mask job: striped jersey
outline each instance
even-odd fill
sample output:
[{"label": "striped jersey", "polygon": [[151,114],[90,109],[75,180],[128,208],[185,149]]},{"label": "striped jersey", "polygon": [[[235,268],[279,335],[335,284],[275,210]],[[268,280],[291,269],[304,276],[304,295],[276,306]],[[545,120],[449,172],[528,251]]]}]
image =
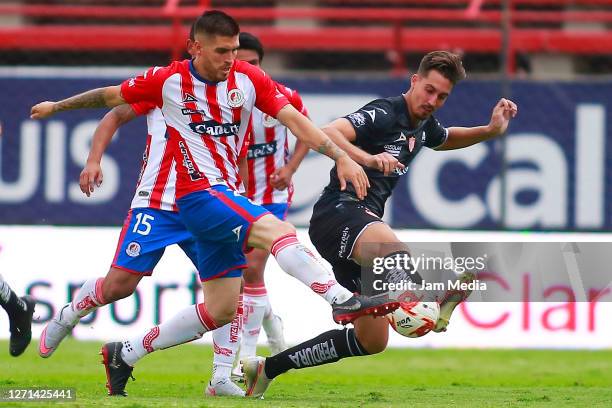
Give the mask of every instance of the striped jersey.
[{"label": "striped jersey", "polygon": [[[290,203],[293,190],[293,184],[284,190],[274,189],[270,183],[270,178],[276,170],[286,165],[290,157],[288,148],[287,129],[273,117],[255,108],[252,115],[252,124],[247,155],[248,163],[248,197],[257,204]],[[307,112],[299,95],[296,91],[277,83],[278,88],[298,111],[307,116]]]},{"label": "striped jersey", "polygon": [[174,158],[166,137],[166,125],[161,110],[150,103],[131,104],[133,110],[139,115],[146,115],[148,135],[140,172],[138,179],[134,196],[130,208],[150,208],[171,211],[177,211],[175,192],[176,175]]},{"label": "striped jersey", "polygon": [[207,189],[214,185],[223,184],[235,190],[239,190],[241,182],[238,174],[237,159],[244,146],[249,120],[255,106],[264,112],[274,117],[289,101],[277,88],[275,83],[260,69],[246,62],[235,60],[227,80],[219,82],[210,82],[200,76],[190,60],[173,62],[170,66],[150,68],[145,74],[125,81],[121,86],[122,95],[127,103],[150,102],[160,108],[166,123],[168,143],[176,164],[176,200],[192,192]]}]

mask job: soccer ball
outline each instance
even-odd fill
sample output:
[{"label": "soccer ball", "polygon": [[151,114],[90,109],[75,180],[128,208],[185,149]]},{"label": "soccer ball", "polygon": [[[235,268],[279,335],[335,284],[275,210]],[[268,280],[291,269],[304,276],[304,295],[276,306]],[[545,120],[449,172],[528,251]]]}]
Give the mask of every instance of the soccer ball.
[{"label": "soccer ball", "polygon": [[415,338],[423,336],[433,329],[439,317],[440,309],[438,302],[418,302],[401,302],[399,308],[386,316],[390,325],[395,331],[403,336],[408,337]]}]

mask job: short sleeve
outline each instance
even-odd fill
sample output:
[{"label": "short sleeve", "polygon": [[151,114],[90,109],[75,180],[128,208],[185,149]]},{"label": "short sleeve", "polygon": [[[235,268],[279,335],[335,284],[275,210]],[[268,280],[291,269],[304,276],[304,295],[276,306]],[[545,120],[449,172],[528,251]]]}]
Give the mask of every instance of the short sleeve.
[{"label": "short sleeve", "polygon": [[152,103],[148,102],[140,102],[138,103],[134,103],[130,105],[134,112],[138,115],[144,115],[148,114],[151,110],[155,109],[156,107],[157,106]]},{"label": "short sleeve", "polygon": [[428,121],[423,130],[426,137],[424,145],[427,147],[434,149],[443,145],[446,141],[448,137],[448,129],[442,126],[439,121],[432,116]]},{"label": "short sleeve", "polygon": [[132,104],[142,102],[146,102],[154,104],[155,106],[162,107],[163,102],[162,95],[162,88],[164,81],[167,77],[168,67],[152,67],[143,74],[127,80],[122,83],[121,88],[121,93],[124,100],[128,103]]},{"label": "short sleeve", "polygon": [[277,83],[277,87],[289,101],[290,104],[304,116],[308,116],[308,112],[305,106],[301,97],[297,91],[283,85],[284,84]]},{"label": "short sleeve", "polygon": [[385,99],[376,99],[353,113],[344,116],[351,124],[355,130],[356,136],[355,144],[363,146],[369,144],[369,140],[386,131],[394,124],[394,110],[391,102]]},{"label": "short sleeve", "polygon": [[243,61],[236,61],[236,71],[246,74],[254,85],[256,95],[255,106],[260,110],[267,114],[276,118],[279,111],[285,106],[290,103],[282,92],[277,89],[277,84],[259,68]]}]

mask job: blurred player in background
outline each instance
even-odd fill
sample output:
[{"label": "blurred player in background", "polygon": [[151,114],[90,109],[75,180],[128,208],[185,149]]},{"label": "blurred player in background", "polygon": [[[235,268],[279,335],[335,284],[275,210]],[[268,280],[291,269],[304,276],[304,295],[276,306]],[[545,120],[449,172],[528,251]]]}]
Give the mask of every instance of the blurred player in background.
[{"label": "blurred player in background", "polygon": [[16,357],[22,354],[28,346],[31,340],[31,330],[32,318],[35,307],[35,300],[29,296],[18,297],[0,274],[0,305],[6,312],[9,318],[10,335],[9,348],[10,355]]},{"label": "blurred player in background", "polygon": [[[275,119],[255,108],[251,118],[251,138],[247,156],[248,168],[247,197],[267,209],[280,220],[285,220],[293,192],[292,177],[309,150],[307,146],[297,140],[293,155],[289,156],[287,129]],[[264,327],[272,355],[286,349],[281,318],[273,313],[266,290],[264,278],[265,266],[270,253],[263,249],[256,249],[247,254],[247,267],[244,272],[243,278],[245,282],[243,294],[244,299],[243,332],[239,358],[254,356],[260,329]],[[243,32],[238,36],[240,44],[236,59],[248,62],[259,67],[264,57],[264,49],[258,38],[249,33]],[[297,110],[306,116],[307,112],[298,93],[279,84],[279,88]],[[241,375],[238,364],[236,374]]]},{"label": "blurred player in background", "polygon": [[[361,276],[361,265],[371,265],[374,257],[381,258],[402,254],[410,255],[406,247],[382,219],[385,202],[390,196],[401,175],[406,173],[409,165],[423,146],[440,151],[467,147],[503,134],[517,111],[517,106],[511,101],[503,98],[495,105],[488,125],[468,128],[460,127],[445,128],[431,115],[443,105],[456,83],[466,77],[460,57],[444,51],[436,51],[426,55],[421,62],[417,73],[412,76],[410,90],[399,96],[374,100],[355,112],[334,121],[324,128],[325,133],[366,169],[371,185],[368,196],[362,200],[350,189],[342,191],[332,168],[329,184],[315,205],[309,231],[312,242],[324,258],[329,261],[339,282],[351,290],[362,293]],[[382,352],[387,346],[389,325],[386,319],[376,319],[370,316],[364,316],[355,320],[353,328],[329,331],[267,359],[260,357],[245,359],[243,369],[248,388],[247,395],[261,396],[272,379],[286,371],[335,362],[346,357],[367,355]],[[442,300],[440,317],[434,330],[444,331],[457,304],[466,297],[466,293],[454,293]],[[395,272],[419,284],[420,275],[409,270]]]},{"label": "blurred player in background", "polygon": [[399,303],[354,294],[337,283],[332,273],[325,269],[318,258],[298,241],[293,226],[280,220],[238,193],[240,182],[236,160],[244,144],[249,117],[254,106],[275,117],[307,145],[335,160],[342,191],[351,183],[358,197],[363,198],[367,193],[368,182],[363,169],[306,118],[291,106],[285,96],[277,90],[275,83],[259,69],[245,62],[235,60],[238,47],[239,25],[227,14],[217,11],[207,11],[196,21],[194,31],[194,59],[177,62],[162,68],[152,68],[144,75],[127,80],[121,85],[92,90],[58,102],[43,102],[32,107],[31,118],[41,119],[63,110],[92,107],[112,107],[127,103],[152,103],[161,108],[165,119],[177,172],[176,197],[181,219],[197,240],[198,270],[203,281],[204,303],[186,308],[169,320],[133,340],[105,344],[102,349],[111,394],[124,394],[124,388],[136,362],[151,352],[194,340],[234,319],[240,291],[242,270],[247,266],[243,249],[253,247],[269,250],[274,255],[282,269],[308,286],[332,306],[334,320],[349,322],[365,314],[384,315],[398,307]]}]

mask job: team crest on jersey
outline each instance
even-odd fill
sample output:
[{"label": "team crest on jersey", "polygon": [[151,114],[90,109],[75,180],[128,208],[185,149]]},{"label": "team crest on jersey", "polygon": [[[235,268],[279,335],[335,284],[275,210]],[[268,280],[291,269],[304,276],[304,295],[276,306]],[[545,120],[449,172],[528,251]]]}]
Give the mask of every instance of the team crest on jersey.
[{"label": "team crest on jersey", "polygon": [[264,127],[269,128],[275,127],[278,123],[277,119],[267,114],[264,114],[263,119],[263,123]]},{"label": "team crest on jersey", "polygon": [[139,243],[135,242],[130,242],[127,247],[126,250],[126,254],[131,257],[135,257],[139,256],[141,251],[141,247]]},{"label": "team crest on jersey", "polygon": [[236,88],[229,91],[227,96],[228,98],[228,102],[229,106],[233,108],[237,108],[243,106],[245,99],[244,94],[240,89]]},{"label": "team crest on jersey", "polygon": [[415,146],[416,140],[414,136],[411,136],[408,140],[408,147],[410,152],[412,152]]}]

